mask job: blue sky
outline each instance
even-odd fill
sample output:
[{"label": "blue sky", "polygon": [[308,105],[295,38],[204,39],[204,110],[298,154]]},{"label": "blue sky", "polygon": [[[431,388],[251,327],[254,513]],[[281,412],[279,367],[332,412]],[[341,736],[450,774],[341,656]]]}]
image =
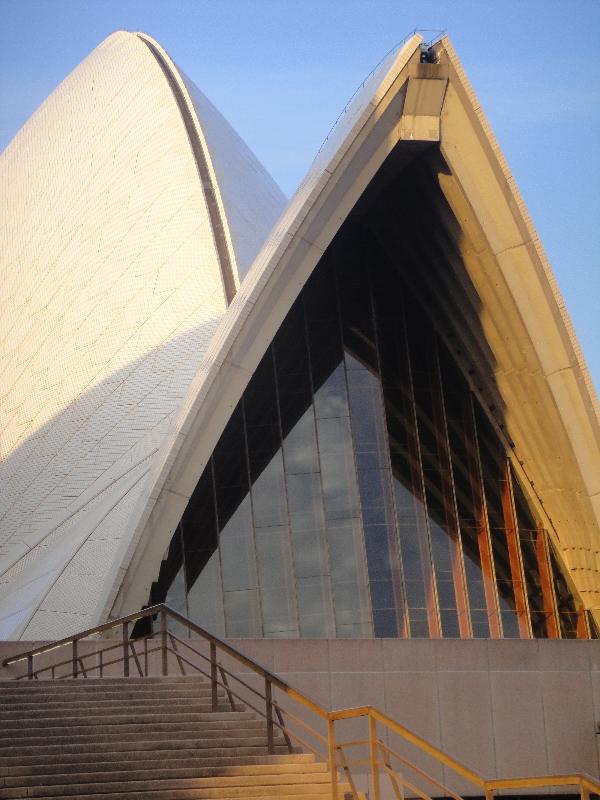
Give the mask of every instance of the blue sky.
[{"label": "blue sky", "polygon": [[414,28],[447,29],[494,129],[526,201],[563,292],[597,388],[600,384],[600,61],[597,42],[600,34],[600,0],[407,0],[315,1],[263,0],[0,0],[0,150],[4,147],[47,95],[103,38],[116,29],[144,30],[159,40],[173,58],[221,110],[266,166],[288,196],[293,193],[336,117],[358,85],[384,54]]}]

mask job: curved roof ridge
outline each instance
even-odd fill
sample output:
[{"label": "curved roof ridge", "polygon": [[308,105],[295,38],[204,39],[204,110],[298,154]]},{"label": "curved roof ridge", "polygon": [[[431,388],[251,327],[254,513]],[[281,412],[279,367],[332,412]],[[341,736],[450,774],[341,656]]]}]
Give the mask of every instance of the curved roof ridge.
[{"label": "curved roof ridge", "polygon": [[519,187],[490,123],[479,101],[475,91],[448,36],[444,35],[436,42],[443,47],[465,91],[493,151],[518,209],[545,274],[564,325],[592,405],[598,422],[600,423],[600,400],[564,299],[553,270]]},{"label": "curved roof ridge", "polygon": [[211,228],[220,264],[223,283],[227,304],[231,303],[240,281],[236,280],[237,262],[226,214],[217,179],[204,133],[194,105],[188,92],[184,81],[176,65],[158,42],[144,32],[135,32],[135,36],[147,46],[156,59],[170,86],[183,120],[199,175],[211,221]]}]

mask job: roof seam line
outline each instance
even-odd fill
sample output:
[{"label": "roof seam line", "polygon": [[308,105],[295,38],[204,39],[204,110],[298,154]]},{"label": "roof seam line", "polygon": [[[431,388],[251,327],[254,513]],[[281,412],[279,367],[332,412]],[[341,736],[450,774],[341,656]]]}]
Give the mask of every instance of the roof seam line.
[{"label": "roof seam line", "polygon": [[211,177],[206,154],[195,125],[188,105],[170,67],[154,44],[143,36],[136,34],[140,41],[146,45],[156,60],[172,91],[183,121],[199,176],[209,215],[222,277],[226,303],[230,305],[236,292],[235,282],[231,260],[225,234],[225,221],[222,217],[218,204],[215,188]]}]

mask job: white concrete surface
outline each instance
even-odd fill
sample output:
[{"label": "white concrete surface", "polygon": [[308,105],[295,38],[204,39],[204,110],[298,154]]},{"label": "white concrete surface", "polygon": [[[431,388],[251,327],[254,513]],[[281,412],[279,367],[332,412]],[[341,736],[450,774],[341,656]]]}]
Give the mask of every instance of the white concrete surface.
[{"label": "white concrete surface", "polygon": [[[108,601],[142,505],[149,493],[151,467],[226,307],[220,261],[207,200],[181,110],[168,80],[144,38],[120,31],[103,42],[50,96],[0,156],[0,280],[3,312],[0,318],[0,486],[0,638],[58,637],[98,622]],[[218,125],[219,177],[230,187],[243,182],[254,201],[246,216],[240,201],[234,218],[222,217],[219,222],[231,242],[234,269],[252,259],[262,236],[283,205],[283,197],[266,173],[207,100],[192,112],[200,127],[205,112],[210,130]]]}]

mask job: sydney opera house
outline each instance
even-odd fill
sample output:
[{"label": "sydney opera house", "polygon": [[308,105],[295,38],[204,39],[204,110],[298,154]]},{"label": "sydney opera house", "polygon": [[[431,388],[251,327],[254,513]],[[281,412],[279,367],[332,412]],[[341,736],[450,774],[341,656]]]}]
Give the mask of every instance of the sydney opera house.
[{"label": "sydney opera house", "polygon": [[[539,760],[538,770],[599,769],[595,726],[600,714],[600,654],[593,640],[600,631],[600,432],[598,402],[563,301],[518,189],[448,38],[428,46],[415,34],[377,66],[343,113],[289,203],[239,136],[155,40],[142,33],[117,32],[100,44],[46,100],[1,155],[0,374],[0,638],[4,641],[57,639],[161,601],[227,640],[244,640],[252,653],[334,705],[342,689],[358,703],[377,702],[491,771]],[[485,720],[473,729],[473,715],[483,707]]]}]

